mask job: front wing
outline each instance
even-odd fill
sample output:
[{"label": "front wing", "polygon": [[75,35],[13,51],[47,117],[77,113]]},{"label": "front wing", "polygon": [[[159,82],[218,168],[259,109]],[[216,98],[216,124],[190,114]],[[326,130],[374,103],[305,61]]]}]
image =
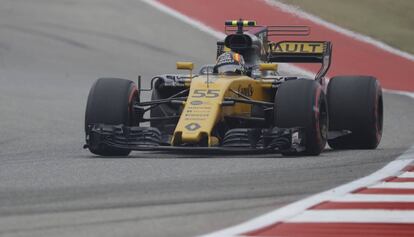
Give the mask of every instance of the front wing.
[{"label": "front wing", "polygon": [[283,128],[259,129],[241,128],[229,130],[223,140],[219,145],[210,147],[200,146],[193,144],[185,144],[178,146],[171,146],[169,142],[172,136],[163,134],[156,128],[152,127],[132,127],[121,125],[94,124],[88,126],[85,148],[96,148],[104,146],[122,149],[141,151],[154,151],[179,153],[216,154],[222,153],[227,154],[267,153],[298,153],[305,150],[305,134],[303,128],[296,127],[292,128]]}]

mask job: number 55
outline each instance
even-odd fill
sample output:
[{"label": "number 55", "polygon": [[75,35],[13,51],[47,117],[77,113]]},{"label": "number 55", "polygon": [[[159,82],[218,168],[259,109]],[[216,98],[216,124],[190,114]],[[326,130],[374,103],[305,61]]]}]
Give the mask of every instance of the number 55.
[{"label": "number 55", "polygon": [[195,98],[203,98],[201,97],[210,98],[214,98],[219,96],[219,94],[220,90],[216,90],[210,89],[207,90],[203,89],[195,89],[192,97]]}]

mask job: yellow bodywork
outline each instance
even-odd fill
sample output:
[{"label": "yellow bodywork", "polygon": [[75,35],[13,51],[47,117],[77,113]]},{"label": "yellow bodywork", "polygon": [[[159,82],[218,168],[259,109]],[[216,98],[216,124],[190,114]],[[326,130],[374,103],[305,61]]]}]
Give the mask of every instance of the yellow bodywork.
[{"label": "yellow bodywork", "polygon": [[194,66],[193,62],[177,62],[176,64],[176,68],[180,70],[191,70],[189,71],[193,70]]},{"label": "yellow bodywork", "polygon": [[278,65],[273,63],[261,63],[263,64],[259,64],[259,70],[262,71],[277,71],[278,67]]},{"label": "yellow bodywork", "polygon": [[269,101],[269,93],[265,92],[267,86],[260,80],[255,80],[246,76],[210,75],[209,77],[205,76],[199,76],[192,79],[188,98],[185,104],[173,135],[172,145],[179,145],[185,143],[197,144],[203,141],[207,142],[208,146],[214,146],[217,142],[217,138],[213,137],[211,133],[218,122],[224,119],[224,116],[238,116],[251,117],[251,105],[243,103],[236,103],[230,106],[221,106],[225,98],[234,98],[243,99],[243,97],[248,97],[254,100]]}]

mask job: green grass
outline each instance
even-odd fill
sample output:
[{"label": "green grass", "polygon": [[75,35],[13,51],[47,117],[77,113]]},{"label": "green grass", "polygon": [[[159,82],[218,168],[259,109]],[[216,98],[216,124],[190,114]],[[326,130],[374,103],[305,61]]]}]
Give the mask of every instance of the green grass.
[{"label": "green grass", "polygon": [[335,24],[351,30],[357,32],[367,35],[407,52],[414,53],[414,0],[282,0],[282,2],[296,6],[303,10]]}]

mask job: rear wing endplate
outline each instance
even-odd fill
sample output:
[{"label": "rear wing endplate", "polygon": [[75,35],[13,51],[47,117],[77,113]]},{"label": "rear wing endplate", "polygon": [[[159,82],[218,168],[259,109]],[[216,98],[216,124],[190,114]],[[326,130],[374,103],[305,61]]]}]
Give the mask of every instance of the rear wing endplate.
[{"label": "rear wing endplate", "polygon": [[283,41],[281,42],[273,42],[269,43],[268,60],[269,62],[288,63],[320,63],[322,64],[321,68],[316,76],[317,80],[325,76],[330,66],[331,61],[332,47],[331,42],[327,41]]}]

